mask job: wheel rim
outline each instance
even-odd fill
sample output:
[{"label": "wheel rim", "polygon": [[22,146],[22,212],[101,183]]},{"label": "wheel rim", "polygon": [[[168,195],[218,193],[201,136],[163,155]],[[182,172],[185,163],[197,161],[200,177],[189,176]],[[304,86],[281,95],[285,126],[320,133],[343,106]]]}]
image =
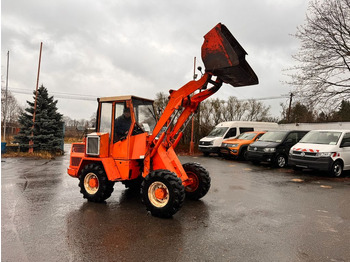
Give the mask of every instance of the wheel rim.
[{"label": "wheel rim", "polygon": [[84,181],[84,186],[86,191],[90,194],[94,194],[98,191],[99,187],[99,181],[97,176],[93,173],[89,173],[85,176]]},{"label": "wheel rim", "polygon": [[199,181],[197,175],[192,172],[186,172],[186,173],[188,177],[191,182],[191,184],[187,186],[186,186],[185,190],[188,192],[193,192],[197,190],[199,186]]},{"label": "wheel rim", "polygon": [[169,201],[169,191],[167,187],[164,183],[157,181],[151,184],[148,190],[148,197],[150,201],[152,204],[153,205],[157,207],[164,207]]},{"label": "wheel rim", "polygon": [[342,167],[341,164],[337,163],[336,163],[333,168],[333,172],[334,176],[338,176],[337,177],[341,175],[342,171]]},{"label": "wheel rim", "polygon": [[282,156],[281,155],[278,159],[278,166],[280,167],[284,167],[286,163],[286,161],[284,157]]}]

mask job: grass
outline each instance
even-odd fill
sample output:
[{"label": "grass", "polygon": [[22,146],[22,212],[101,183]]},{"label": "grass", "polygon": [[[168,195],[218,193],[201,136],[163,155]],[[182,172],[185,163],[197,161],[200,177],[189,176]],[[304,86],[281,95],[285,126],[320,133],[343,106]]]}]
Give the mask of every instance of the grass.
[{"label": "grass", "polygon": [[38,152],[31,153],[25,152],[10,152],[2,154],[1,155],[2,158],[6,158],[21,157],[33,158],[48,159],[53,159],[58,156],[62,156],[62,152],[52,152],[44,151],[40,151]]},{"label": "grass", "polygon": [[65,137],[64,139],[64,143],[70,144],[73,143],[77,143],[82,142],[83,138],[69,137]]}]

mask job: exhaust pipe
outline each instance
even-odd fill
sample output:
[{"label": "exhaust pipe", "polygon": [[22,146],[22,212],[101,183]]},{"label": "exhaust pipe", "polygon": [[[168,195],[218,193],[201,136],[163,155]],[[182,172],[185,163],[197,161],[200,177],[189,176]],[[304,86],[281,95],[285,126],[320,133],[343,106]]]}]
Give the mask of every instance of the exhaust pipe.
[{"label": "exhaust pipe", "polygon": [[210,31],[204,36],[204,42],[202,46],[201,53],[202,58],[206,71],[211,73],[221,79],[222,81],[235,87],[253,85],[258,84],[258,79],[256,75],[245,59],[246,52],[230,32],[225,25],[219,23]]}]

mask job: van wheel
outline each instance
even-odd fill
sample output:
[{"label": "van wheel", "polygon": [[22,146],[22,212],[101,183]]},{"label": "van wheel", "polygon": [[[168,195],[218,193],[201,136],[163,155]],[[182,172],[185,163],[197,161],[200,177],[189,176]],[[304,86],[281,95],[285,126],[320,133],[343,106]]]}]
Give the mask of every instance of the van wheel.
[{"label": "van wheel", "polygon": [[275,162],[276,166],[280,168],[282,168],[286,167],[287,163],[287,159],[284,155],[280,154],[281,155],[277,155]]},{"label": "van wheel", "polygon": [[329,173],[330,173],[331,176],[336,177],[340,177],[342,174],[343,170],[343,166],[341,162],[341,161],[338,160],[334,162],[331,168]]}]

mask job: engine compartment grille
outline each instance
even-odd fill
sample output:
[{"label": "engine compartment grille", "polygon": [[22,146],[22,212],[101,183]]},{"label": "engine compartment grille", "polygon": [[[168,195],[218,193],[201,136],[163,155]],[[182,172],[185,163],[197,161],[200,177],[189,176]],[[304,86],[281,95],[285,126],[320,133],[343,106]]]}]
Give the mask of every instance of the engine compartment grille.
[{"label": "engine compartment grille", "polygon": [[99,155],[100,151],[100,137],[98,136],[87,136],[87,140],[86,144],[87,144],[86,150],[86,154],[91,155]]}]

